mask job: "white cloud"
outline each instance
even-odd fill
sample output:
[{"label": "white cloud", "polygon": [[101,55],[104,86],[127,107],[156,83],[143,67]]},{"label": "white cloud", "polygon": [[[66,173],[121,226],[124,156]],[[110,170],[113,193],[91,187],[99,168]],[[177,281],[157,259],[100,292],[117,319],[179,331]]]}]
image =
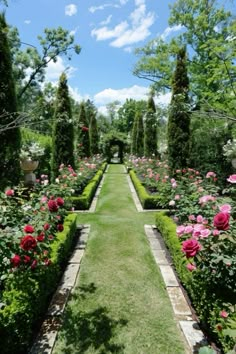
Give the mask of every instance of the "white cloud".
[{"label": "white cloud", "polygon": [[24,23],[28,25],[29,24],[31,23],[31,20],[25,20]]},{"label": "white cloud", "polygon": [[65,7],[65,15],[70,16],[72,16],[76,14],[77,12],[77,6],[74,4],[70,4],[66,6]]},{"label": "white cloud", "polygon": [[72,97],[75,101],[80,103],[80,102],[84,100],[85,101],[86,101],[91,98],[90,97],[87,93],[86,95],[81,95],[79,92],[78,88],[74,88],[69,85],[69,92]]},{"label": "white cloud", "polygon": [[119,5],[108,3],[98,6],[91,6],[89,9],[88,8],[89,12],[94,13],[99,10],[103,10],[107,7],[119,8]]},{"label": "white cloud", "polygon": [[71,30],[69,34],[74,36],[77,32],[79,28],[79,27],[78,25],[75,29]]},{"label": "white cloud", "polygon": [[126,4],[129,0],[120,0],[120,3],[122,6]]},{"label": "white cloud", "polygon": [[53,61],[49,62],[49,63],[46,69],[46,81],[57,81],[62,73],[63,72],[66,70],[66,74],[69,79],[72,75],[77,69],[71,66],[66,66],[61,57],[58,57],[58,58],[57,62],[54,63]]},{"label": "white cloud", "polygon": [[172,95],[170,91],[169,93],[163,94],[161,94],[154,98],[154,100],[157,105],[166,106],[170,103],[171,99],[171,95]]},{"label": "white cloud", "polygon": [[[110,44],[111,46],[120,48],[125,46],[139,42],[147,38],[150,34],[149,28],[152,26],[155,20],[155,14],[152,12],[146,12],[145,0],[135,0],[136,7],[132,13],[129,16],[127,20],[121,22],[113,28],[109,28],[105,26],[98,28],[96,28],[91,31],[91,35],[95,37],[97,41],[102,40],[114,39]],[[123,4],[125,3],[123,0]]]},{"label": "white cloud", "polygon": [[102,91],[98,93],[94,96],[94,100],[95,104],[100,105],[105,105],[109,103],[117,100],[124,104],[125,100],[131,98],[137,100],[147,99],[147,95],[149,91],[149,88],[141,86],[135,85],[134,86],[127,88],[117,89],[117,90],[109,88]]},{"label": "white cloud", "polygon": [[176,25],[172,27],[167,27],[161,35],[160,37],[164,40],[170,35],[175,32],[182,30],[185,27],[181,25]]},{"label": "white cloud", "polygon": [[100,25],[105,26],[111,22],[112,16],[113,15],[110,15],[106,18],[107,19],[101,22],[100,21]]}]

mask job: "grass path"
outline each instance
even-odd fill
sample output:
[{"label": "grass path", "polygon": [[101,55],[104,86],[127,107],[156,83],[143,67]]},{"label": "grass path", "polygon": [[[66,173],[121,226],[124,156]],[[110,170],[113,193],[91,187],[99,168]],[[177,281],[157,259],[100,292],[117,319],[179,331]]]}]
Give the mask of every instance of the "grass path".
[{"label": "grass path", "polygon": [[179,329],[174,319],[172,310],[164,284],[151,252],[149,244],[144,232],[144,224],[154,224],[155,212],[137,213],[122,165],[110,165],[99,197],[96,212],[92,214],[78,214],[78,224],[91,224],[91,230],[81,267],[79,281],[66,309],[64,322],[59,334],[53,354],[66,354],[93,353],[106,354],[110,353],[135,354],[185,354],[185,346]]}]

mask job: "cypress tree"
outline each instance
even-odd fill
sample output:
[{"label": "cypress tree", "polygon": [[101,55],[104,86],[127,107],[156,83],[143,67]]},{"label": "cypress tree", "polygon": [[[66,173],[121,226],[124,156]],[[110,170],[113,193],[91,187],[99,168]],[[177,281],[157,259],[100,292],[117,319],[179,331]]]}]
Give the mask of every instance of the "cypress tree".
[{"label": "cypress tree", "polygon": [[147,158],[153,155],[157,155],[157,130],[156,111],[155,104],[152,96],[150,96],[147,103],[147,111],[145,117],[145,124],[144,145],[144,154]]},{"label": "cypress tree", "polygon": [[137,120],[137,129],[136,140],[137,154],[139,157],[143,156],[144,152],[144,130],[142,114],[140,111],[138,111],[136,112]]},{"label": "cypress tree", "polygon": [[132,132],[131,149],[131,153],[134,155],[138,154],[137,153],[137,135],[138,119],[137,112],[136,112],[133,124]]},{"label": "cypress tree", "polygon": [[81,158],[90,156],[90,145],[89,132],[88,121],[86,115],[86,111],[84,102],[82,102],[80,106],[80,111],[79,113],[78,124],[77,143],[79,148],[79,152],[78,153]]},{"label": "cypress tree", "polygon": [[177,169],[181,169],[187,166],[188,161],[189,157],[190,135],[190,115],[187,108],[188,100],[189,78],[188,80],[186,61],[186,48],[181,48],[177,55],[177,61],[172,83],[172,96],[169,116],[168,125],[168,147],[169,165],[173,172]]},{"label": "cypress tree", "polygon": [[91,112],[90,119],[89,130],[90,148],[90,154],[93,155],[98,154],[99,150],[98,144],[99,142],[99,138],[97,126],[97,120],[94,112]]},{"label": "cypress tree", "polygon": [[59,80],[59,85],[57,90],[56,103],[53,126],[52,147],[52,171],[55,178],[57,174],[60,164],[71,165],[74,169],[74,131],[73,127],[71,106],[68,87],[66,74],[62,73]]},{"label": "cypress tree", "polygon": [[[0,87],[0,126],[5,126],[17,119],[17,102],[15,89],[15,85],[13,77],[11,58],[9,45],[7,37],[7,26],[4,14],[0,14]],[[0,132],[0,153],[1,167],[0,176],[1,186],[3,187],[10,184],[16,184],[19,182],[20,172],[19,156],[21,144],[21,136],[19,127],[16,128]]]}]

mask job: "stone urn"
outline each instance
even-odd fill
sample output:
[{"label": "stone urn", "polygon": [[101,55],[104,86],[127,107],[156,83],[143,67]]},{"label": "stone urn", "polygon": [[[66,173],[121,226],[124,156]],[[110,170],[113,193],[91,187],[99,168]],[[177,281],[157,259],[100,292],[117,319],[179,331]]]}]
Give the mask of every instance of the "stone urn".
[{"label": "stone urn", "polygon": [[36,170],[39,164],[39,161],[35,160],[28,159],[24,159],[20,161],[20,166],[21,168],[24,172],[24,181],[25,185],[29,186],[34,184],[36,180],[36,177],[33,171]]}]

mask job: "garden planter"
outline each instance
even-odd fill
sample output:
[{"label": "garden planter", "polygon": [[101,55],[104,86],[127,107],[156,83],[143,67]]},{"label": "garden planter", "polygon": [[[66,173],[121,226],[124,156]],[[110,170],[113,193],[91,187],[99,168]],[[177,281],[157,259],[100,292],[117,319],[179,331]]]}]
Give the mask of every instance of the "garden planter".
[{"label": "garden planter", "polygon": [[36,175],[32,172],[37,169],[39,162],[40,161],[36,161],[29,159],[24,159],[26,160],[21,160],[20,164],[21,168],[24,172],[24,181],[25,185],[32,185],[35,183],[36,179]]}]

